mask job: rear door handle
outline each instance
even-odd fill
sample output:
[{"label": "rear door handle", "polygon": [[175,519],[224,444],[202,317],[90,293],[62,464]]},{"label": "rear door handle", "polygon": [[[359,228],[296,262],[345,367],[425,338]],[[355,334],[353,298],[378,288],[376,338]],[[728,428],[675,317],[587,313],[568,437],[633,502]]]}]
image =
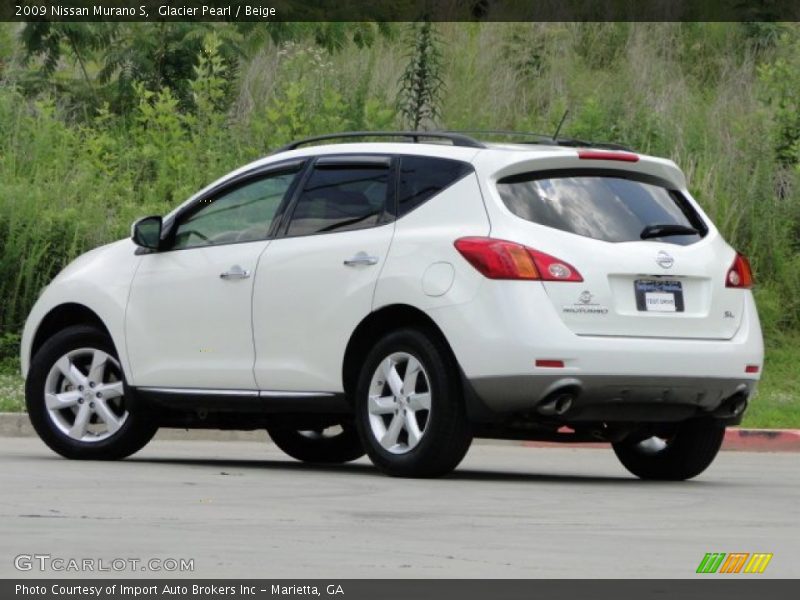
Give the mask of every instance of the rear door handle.
[{"label": "rear door handle", "polygon": [[246,279],[250,277],[250,271],[244,269],[238,265],[234,265],[227,271],[220,274],[220,278],[224,280],[235,280]]},{"label": "rear door handle", "polygon": [[379,257],[375,256],[370,256],[365,252],[358,252],[358,253],[350,259],[344,260],[343,264],[350,267],[363,266],[371,266],[376,265],[379,261]]}]

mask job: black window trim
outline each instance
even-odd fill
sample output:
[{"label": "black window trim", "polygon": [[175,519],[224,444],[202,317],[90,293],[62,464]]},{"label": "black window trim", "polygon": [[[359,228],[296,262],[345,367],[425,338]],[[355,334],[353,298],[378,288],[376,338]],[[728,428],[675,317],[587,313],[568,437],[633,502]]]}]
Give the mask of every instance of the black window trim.
[{"label": "black window trim", "polygon": [[[390,207],[396,204],[396,187],[398,155],[379,153],[373,154],[357,153],[346,153],[344,154],[328,154],[311,157],[302,174],[298,179],[282,215],[282,221],[277,227],[275,239],[285,239],[323,235],[330,235],[358,231],[380,227],[392,222],[395,218],[391,212]],[[387,196],[382,210],[376,223],[370,226],[356,229],[348,229],[337,231],[320,232],[292,235],[288,234],[290,222],[306,184],[316,168],[325,169],[344,169],[353,167],[380,168],[388,168]]]},{"label": "black window trim", "polygon": [[370,154],[336,154],[334,155],[320,155],[314,162],[314,166],[318,168],[333,168],[356,167],[376,168],[385,167],[389,168],[393,159],[393,155]]},{"label": "black window trim", "polygon": [[[520,183],[546,179],[576,177],[607,177],[625,179],[660,187],[665,189],[673,195],[678,207],[690,223],[698,230],[700,238],[704,238],[709,233],[709,227],[702,217],[678,188],[666,179],[650,174],[619,169],[599,168],[562,168],[534,171],[529,171],[505,176],[496,180],[496,185]],[[620,243],[606,240],[599,240],[611,243]]]},{"label": "black window trim", "polygon": [[[221,183],[195,199],[192,203],[179,210],[169,222],[168,227],[162,235],[162,242],[164,246],[159,252],[170,252],[256,242],[274,239],[287,206],[306,170],[309,162],[307,158],[298,158],[260,166],[242,173]],[[254,181],[273,175],[292,171],[296,168],[295,177],[280,202],[268,231],[263,239],[255,240],[232,241],[219,244],[193,246],[182,248],[173,248],[177,227],[183,218],[193,215],[206,205],[210,205],[221,197]]]},{"label": "black window trim", "polygon": [[[398,156],[396,171],[395,200],[393,207],[394,211],[392,216],[396,219],[402,219],[445,191],[457,183],[469,176],[475,174],[475,169],[473,164],[467,161],[445,157],[434,156],[415,154],[404,154]],[[459,163],[467,168],[462,176],[452,181],[446,186],[442,187],[440,190],[412,208],[401,216],[400,213],[400,187],[402,158],[423,158],[437,160],[442,160]]]}]

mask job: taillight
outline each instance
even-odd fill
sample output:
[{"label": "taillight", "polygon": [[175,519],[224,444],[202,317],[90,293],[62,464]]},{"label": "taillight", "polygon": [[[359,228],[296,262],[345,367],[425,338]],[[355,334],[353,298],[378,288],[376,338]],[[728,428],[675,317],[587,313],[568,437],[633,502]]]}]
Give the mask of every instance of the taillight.
[{"label": "taillight", "polygon": [[469,237],[456,240],[454,244],[456,248],[467,261],[487,278],[494,279],[560,281],[579,282],[583,281],[579,272],[568,263],[547,254],[510,241],[483,237]]},{"label": "taillight", "polygon": [[753,276],[750,264],[748,260],[744,255],[737,253],[732,266],[728,271],[726,277],[726,287],[733,288],[739,288],[748,289],[752,287],[753,283]]},{"label": "taillight", "polygon": [[610,160],[628,162],[638,162],[639,156],[633,153],[620,151],[587,150],[586,150],[578,150],[578,158],[584,160]]}]

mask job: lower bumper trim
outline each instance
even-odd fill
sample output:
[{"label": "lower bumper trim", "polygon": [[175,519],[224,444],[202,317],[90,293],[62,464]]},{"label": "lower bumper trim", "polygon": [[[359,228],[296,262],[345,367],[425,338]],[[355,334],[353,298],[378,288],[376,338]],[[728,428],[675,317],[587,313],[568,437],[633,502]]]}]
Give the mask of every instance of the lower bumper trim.
[{"label": "lower bumper trim", "polygon": [[567,422],[592,421],[676,421],[704,415],[728,419],[741,417],[745,406],[736,411],[732,402],[745,403],[755,390],[757,380],[749,379],[704,377],[572,375],[567,377],[555,375],[528,375],[470,379],[469,383],[478,399],[488,412],[501,415],[512,413],[544,413],[536,408],[549,406],[555,396],[570,395],[569,409],[558,415],[558,419]]}]

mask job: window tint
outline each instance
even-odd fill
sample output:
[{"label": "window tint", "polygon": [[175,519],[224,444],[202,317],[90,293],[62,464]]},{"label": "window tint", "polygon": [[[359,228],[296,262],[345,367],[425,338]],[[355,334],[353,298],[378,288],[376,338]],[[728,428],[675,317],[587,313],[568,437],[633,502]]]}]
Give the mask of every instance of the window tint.
[{"label": "window tint", "polygon": [[180,221],[177,227],[173,248],[186,248],[261,240],[266,238],[274,217],[280,204],[296,175],[298,168],[288,172],[275,173],[244,184],[211,200]]},{"label": "window tint", "polygon": [[403,216],[444,189],[471,172],[472,168],[469,164],[454,160],[426,157],[406,156],[401,159],[399,187],[398,210],[398,216]]},{"label": "window tint", "polygon": [[706,226],[688,202],[679,192],[668,189],[654,182],[647,182],[612,176],[589,176],[583,175],[537,178],[536,174],[509,177],[497,183],[498,190],[507,207],[517,216],[539,224],[587,237],[612,242],[641,240],[643,229],[653,225],[680,225],[697,229],[700,234],[686,234],[651,238],[663,242],[685,245],[698,241],[707,231]]},{"label": "window tint", "polygon": [[389,174],[389,166],[377,166],[335,167],[316,167],[308,180],[296,204],[288,229],[287,234],[292,236],[367,228],[376,225],[384,209],[387,194]]}]

